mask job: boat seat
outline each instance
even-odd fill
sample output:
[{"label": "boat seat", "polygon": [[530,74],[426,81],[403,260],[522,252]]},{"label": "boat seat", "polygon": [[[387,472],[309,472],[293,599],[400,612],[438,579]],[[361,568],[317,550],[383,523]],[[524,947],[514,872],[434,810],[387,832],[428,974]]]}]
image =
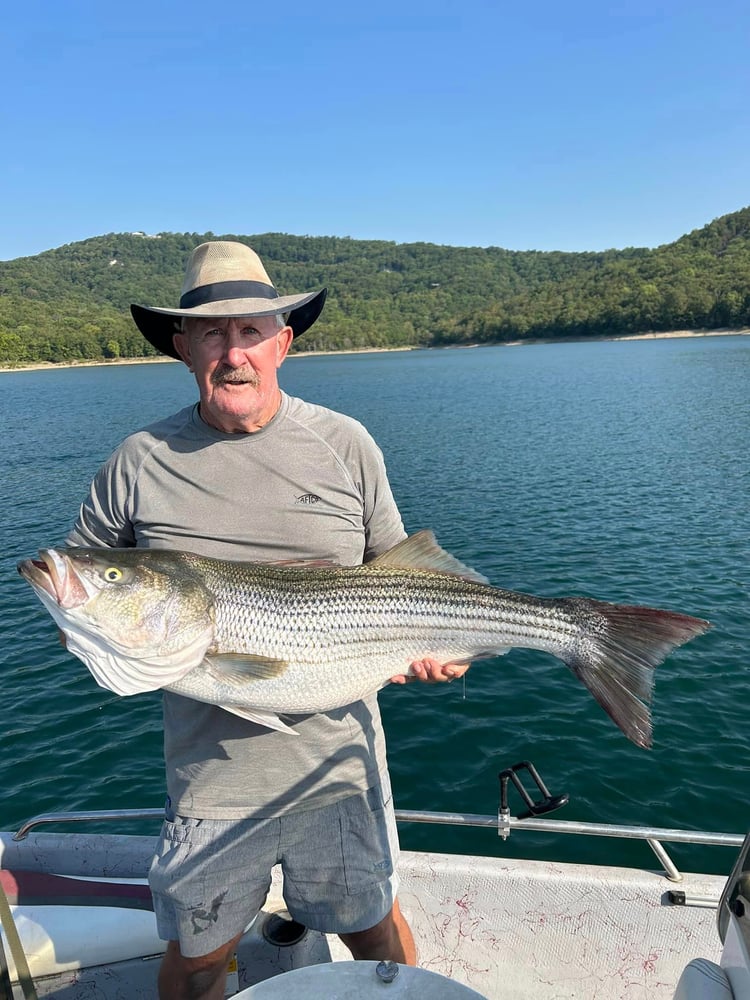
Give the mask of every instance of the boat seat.
[{"label": "boat seat", "polygon": [[[149,886],[143,881],[124,881],[76,878],[28,871],[2,869],[0,873],[0,881],[7,896],[32,976],[36,978],[77,968],[155,955],[163,952],[166,944],[158,939]],[[16,978],[15,964],[2,934],[12,980]]]},{"label": "boat seat", "polygon": [[734,995],[728,978],[723,969],[715,963],[706,959],[699,958],[690,961],[683,971],[678,982],[674,996],[674,1000],[733,1000]]},{"label": "boat seat", "polygon": [[131,909],[154,910],[149,886],[142,882],[123,882],[76,878],[25,870],[14,870],[2,869],[0,873],[0,883],[10,904],[19,905],[112,906]]}]

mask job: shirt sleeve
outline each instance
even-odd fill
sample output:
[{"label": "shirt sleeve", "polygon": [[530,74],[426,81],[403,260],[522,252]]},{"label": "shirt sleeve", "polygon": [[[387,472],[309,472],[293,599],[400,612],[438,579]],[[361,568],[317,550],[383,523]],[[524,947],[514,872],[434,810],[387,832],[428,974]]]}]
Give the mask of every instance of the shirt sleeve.
[{"label": "shirt sleeve", "polygon": [[402,519],[390,486],[382,453],[368,433],[365,439],[366,445],[362,454],[362,475],[364,510],[365,546],[363,561],[367,562],[391,548],[406,537]]},{"label": "shirt sleeve", "polygon": [[135,535],[129,513],[133,479],[130,465],[121,446],[98,471],[91,485],[89,493],[80,508],[78,517],[65,543],[70,546],[105,547],[135,547]]}]

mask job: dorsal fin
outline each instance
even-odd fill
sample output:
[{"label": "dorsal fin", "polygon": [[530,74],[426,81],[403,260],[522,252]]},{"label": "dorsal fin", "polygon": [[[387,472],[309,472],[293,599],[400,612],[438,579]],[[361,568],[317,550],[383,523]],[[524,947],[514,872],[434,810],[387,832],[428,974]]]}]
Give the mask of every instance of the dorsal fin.
[{"label": "dorsal fin", "polygon": [[488,578],[462,563],[438,544],[432,530],[421,530],[399,543],[391,549],[378,556],[367,565],[383,567],[389,566],[394,568],[423,570],[457,576],[471,582],[489,584]]}]

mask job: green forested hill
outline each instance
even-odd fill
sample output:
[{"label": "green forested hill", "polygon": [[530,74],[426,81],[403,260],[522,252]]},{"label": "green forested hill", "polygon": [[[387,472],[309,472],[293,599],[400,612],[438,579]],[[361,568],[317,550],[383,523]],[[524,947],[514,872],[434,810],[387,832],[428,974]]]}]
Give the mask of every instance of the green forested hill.
[{"label": "green forested hill", "polygon": [[282,294],[329,286],[329,298],[322,317],[297,345],[303,350],[485,342],[537,338],[602,336],[686,328],[735,328],[750,325],[750,207],[716,220],[674,242],[652,250],[635,248],[597,253],[517,252],[494,248],[468,248],[278,234],[247,236],[205,233],[109,234],[0,264],[0,364],[110,357],[135,357],[153,353],[131,322],[128,307],[131,302],[159,306],[177,304],[185,261],[192,248],[210,238],[242,239],[257,249]]}]

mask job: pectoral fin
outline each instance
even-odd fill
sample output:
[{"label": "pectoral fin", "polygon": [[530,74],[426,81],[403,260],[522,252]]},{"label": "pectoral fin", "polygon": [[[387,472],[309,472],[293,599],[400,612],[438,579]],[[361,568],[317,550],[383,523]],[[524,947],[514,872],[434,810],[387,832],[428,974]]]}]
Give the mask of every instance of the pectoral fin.
[{"label": "pectoral fin", "polygon": [[287,725],[276,714],[236,706],[222,705],[223,709],[242,718],[273,730],[287,733],[294,736],[299,736],[298,732]]},{"label": "pectoral fin", "polygon": [[239,686],[244,685],[252,681],[273,679],[282,675],[288,667],[288,663],[283,660],[249,654],[229,652],[205,656],[204,663],[210,675],[218,681]]}]

